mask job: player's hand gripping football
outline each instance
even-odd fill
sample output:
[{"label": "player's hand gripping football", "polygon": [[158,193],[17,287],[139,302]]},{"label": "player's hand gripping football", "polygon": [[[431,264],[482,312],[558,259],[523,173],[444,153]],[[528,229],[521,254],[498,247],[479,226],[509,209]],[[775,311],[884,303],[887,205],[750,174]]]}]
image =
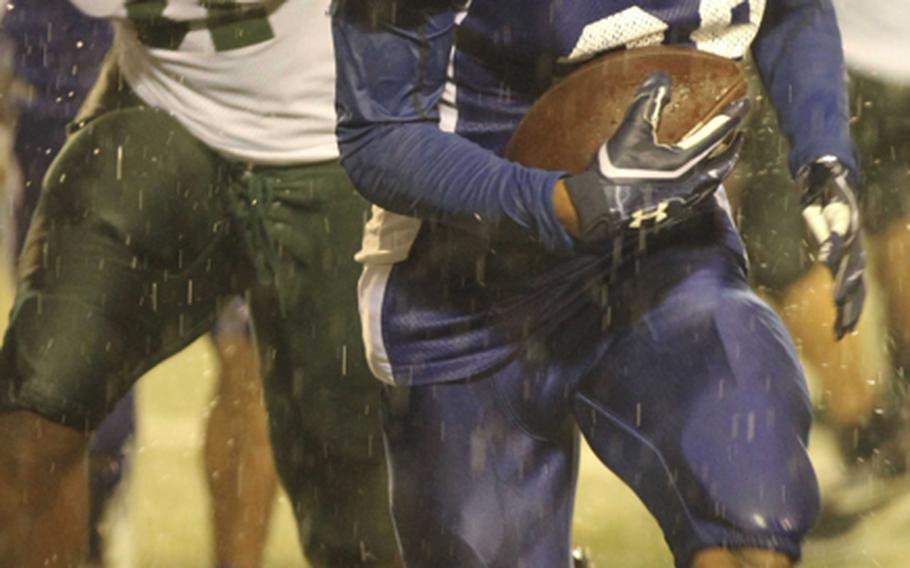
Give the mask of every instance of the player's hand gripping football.
[{"label": "player's hand gripping football", "polygon": [[802,192],[803,215],[810,229],[820,245],[818,260],[830,270],[834,279],[833,297],[836,309],[835,334],[839,340],[857,325],[865,299],[864,273],[865,261],[861,235],[858,200],[858,185],[849,171],[835,157],[824,157],[802,169],[796,180]]},{"label": "player's hand gripping football", "polygon": [[670,99],[670,77],[658,71],[650,75],[641,85],[622,122],[614,135],[601,146],[589,168],[583,173],[566,178],[564,184],[578,220],[576,237],[584,244],[599,246],[629,230],[668,227],[695,215],[695,207],[715,192],[724,178],[734,169],[742,144],[742,135],[737,133],[729,146],[716,152],[742,121],[749,109],[748,98],[742,98],[723,109],[719,114],[675,144],[670,145],[658,143],[657,132],[663,109]]}]

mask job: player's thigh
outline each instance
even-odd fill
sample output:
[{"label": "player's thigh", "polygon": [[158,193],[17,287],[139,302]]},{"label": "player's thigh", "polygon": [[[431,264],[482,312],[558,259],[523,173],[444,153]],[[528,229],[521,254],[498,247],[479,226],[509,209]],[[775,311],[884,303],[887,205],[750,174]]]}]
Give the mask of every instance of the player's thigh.
[{"label": "player's thigh", "polygon": [[93,428],[144,371],[209,328],[216,299],[223,294],[227,279],[218,271],[227,266],[222,215],[217,204],[217,160],[164,112],[135,107],[103,112],[71,137],[49,170],[20,261],[20,279],[10,325],[4,344],[2,380],[16,387],[4,390],[3,407],[32,410],[54,420],[81,428]]},{"label": "player's thigh", "polygon": [[[352,259],[359,246],[367,204],[356,195],[340,167],[333,163],[297,169],[272,182],[272,203],[266,207],[266,224],[275,257],[272,267],[258,267],[257,281],[251,290],[250,301],[257,341],[260,348],[267,400],[274,426],[289,424],[316,440],[354,458],[373,459],[378,428],[378,382],[371,378],[363,355],[356,302],[356,282],[361,268]],[[253,255],[267,256],[270,251],[254,250]]]},{"label": "player's thigh", "polygon": [[532,433],[521,418],[522,395],[500,386],[522,382],[519,365],[513,364],[495,376],[464,382],[408,387],[384,386],[384,427],[390,468],[393,514],[406,565],[415,567],[504,568],[568,567],[569,563],[570,524],[577,462],[577,434],[571,424],[561,420],[549,436]]},{"label": "player's thigh", "polygon": [[577,419],[598,457],[632,487],[659,522],[680,566],[686,566],[695,550],[714,546],[767,548],[798,556],[801,539],[812,524],[818,511],[818,486],[805,449],[811,416],[805,382],[794,349],[778,317],[745,286],[743,274],[732,254],[719,252],[714,260],[696,260],[684,267],[688,275],[656,297],[649,307],[619,330],[597,372],[584,382],[576,398]]},{"label": "player's thigh", "polygon": [[[302,531],[301,537],[311,563],[328,566],[360,565],[360,556],[388,563],[397,556],[388,508],[387,477],[381,439],[379,411],[379,384],[369,373],[361,345],[356,303],[356,283],[360,268],[352,259],[358,248],[367,204],[357,196],[337,162],[264,173],[272,190],[263,211],[268,238],[257,241],[255,234],[246,234],[257,278],[249,296],[260,357],[276,465],[283,483],[292,498]],[[271,265],[257,264],[256,255],[274,255]]]}]

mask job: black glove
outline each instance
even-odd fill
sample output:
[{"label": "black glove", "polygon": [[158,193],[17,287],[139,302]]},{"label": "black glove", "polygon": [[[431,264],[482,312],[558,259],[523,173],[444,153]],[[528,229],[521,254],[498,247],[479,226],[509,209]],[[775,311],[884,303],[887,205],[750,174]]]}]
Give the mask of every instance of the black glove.
[{"label": "black glove", "polygon": [[656,134],[663,109],[670,98],[670,77],[664,73],[658,72],[650,75],[642,84],[616,133],[601,146],[591,165],[585,172],[565,179],[566,189],[579,218],[579,238],[583,243],[603,248],[604,244],[625,232],[648,228],[668,227],[696,215],[695,207],[716,191],[722,181],[733,169],[742,146],[742,136],[738,133],[729,147],[716,156],[711,155],[736,128],[748,112],[750,103],[746,97],[731,104],[715,117],[673,146],[658,143]]},{"label": "black glove", "polygon": [[802,193],[803,216],[820,245],[818,260],[830,270],[834,279],[834,289],[833,298],[837,311],[834,330],[838,340],[856,327],[864,304],[865,290],[863,276],[865,264],[859,216],[859,187],[853,175],[835,157],[824,157],[803,168],[797,176],[797,182]]}]

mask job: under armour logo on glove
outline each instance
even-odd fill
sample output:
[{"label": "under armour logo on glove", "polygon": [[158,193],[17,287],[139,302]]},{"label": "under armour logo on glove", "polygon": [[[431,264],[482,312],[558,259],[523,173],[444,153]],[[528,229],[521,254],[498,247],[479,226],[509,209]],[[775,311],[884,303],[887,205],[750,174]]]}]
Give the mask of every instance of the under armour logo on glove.
[{"label": "under armour logo on glove", "polygon": [[696,215],[696,206],[714,193],[726,176],[733,170],[742,146],[742,134],[736,134],[731,144],[719,152],[715,152],[736,129],[748,113],[749,101],[745,97],[727,106],[720,113],[676,144],[670,145],[657,143],[657,132],[663,110],[670,99],[670,77],[659,71],[650,75],[642,84],[615,134],[601,146],[589,169],[564,181],[579,221],[579,238],[584,244],[601,245],[619,236],[625,231],[671,225]]},{"label": "under armour logo on glove", "polygon": [[646,221],[652,221],[655,225],[660,223],[670,217],[667,212],[669,205],[668,201],[663,201],[658,204],[656,210],[647,213],[640,210],[633,213],[632,220],[628,227],[632,229],[638,229],[642,228]]},{"label": "under armour logo on glove", "polygon": [[797,176],[797,182],[802,192],[803,217],[819,244],[818,260],[830,270],[834,279],[834,290],[833,297],[837,312],[834,328],[838,340],[856,327],[864,304],[865,296],[864,276],[865,262],[859,216],[859,196],[858,185],[849,171],[834,156],[826,156],[802,169]]}]

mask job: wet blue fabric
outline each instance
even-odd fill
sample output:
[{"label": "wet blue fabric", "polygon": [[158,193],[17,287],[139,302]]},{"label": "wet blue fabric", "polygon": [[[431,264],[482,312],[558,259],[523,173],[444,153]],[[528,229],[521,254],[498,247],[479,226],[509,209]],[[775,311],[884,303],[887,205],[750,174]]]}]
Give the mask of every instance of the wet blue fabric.
[{"label": "wet blue fabric", "polygon": [[[620,268],[609,284],[611,268],[591,257],[575,267],[574,284],[559,288],[543,286],[525,271],[494,275],[488,272],[483,288],[517,308],[515,333],[524,335],[511,354],[481,372],[465,357],[461,381],[385,389],[385,429],[393,487],[393,511],[408,568],[494,568],[569,566],[569,535],[577,461],[578,428],[602,462],[635,491],[659,523],[678,567],[687,567],[696,551],[710,547],[755,547],[799,557],[801,539],[813,523],[820,507],[817,483],[806,450],[811,410],[805,383],[793,346],[777,316],[748,289],[740,256],[707,233],[692,233],[684,244],[659,247],[639,261]],[[437,314],[478,297],[476,291],[458,292],[451,279],[442,281],[450,297],[437,307]],[[539,291],[522,302],[506,292],[515,286]],[[411,271],[411,291],[431,284],[416,272]],[[495,343],[495,332],[488,328],[487,340]]]},{"label": "wet blue fabric", "polygon": [[845,87],[846,71],[840,34],[834,9],[830,0],[777,0],[769,2],[760,34],[753,45],[752,52],[760,75],[777,113],[781,131],[790,143],[788,164],[793,175],[805,165],[824,155],[833,155],[854,172],[859,172],[859,159],[850,137],[848,99]]},{"label": "wet blue fabric", "polygon": [[[747,288],[741,242],[720,200],[698,219],[660,234],[642,234],[595,255],[577,248],[553,216],[551,192],[559,173],[527,169],[500,158],[513,129],[536,98],[573,67],[564,62],[585,26],[634,7],[666,25],[663,43],[692,48],[703,2],[692,0],[569,2],[558,0],[406,0],[397,2],[337,0],[333,22],[338,70],[339,140],[343,162],[361,194],[385,208],[426,220],[405,259],[392,267],[367,312],[380,320],[370,339],[380,338],[396,386],[385,387],[386,439],[391,467],[394,517],[408,568],[462,568],[569,567],[570,522],[579,428],[602,461],[636,492],[660,524],[679,567],[687,566],[696,552],[705,547],[757,547],[799,557],[801,540],[818,513],[818,486],[805,450],[811,410],[795,350],[778,317]],[[795,165],[828,153],[854,165],[844,109],[843,62],[830,0],[773,0],[753,47],[792,145]],[[749,2],[731,8],[732,25],[747,20]]]}]

